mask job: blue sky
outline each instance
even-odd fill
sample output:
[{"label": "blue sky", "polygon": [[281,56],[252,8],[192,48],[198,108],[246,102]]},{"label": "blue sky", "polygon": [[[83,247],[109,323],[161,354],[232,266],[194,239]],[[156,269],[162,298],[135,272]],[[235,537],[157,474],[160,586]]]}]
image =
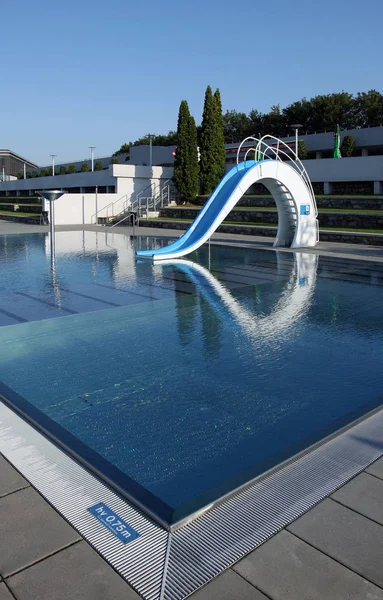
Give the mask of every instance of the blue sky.
[{"label": "blue sky", "polygon": [[51,152],[57,154],[57,163],[87,157],[89,144],[97,146],[95,155],[102,156],[112,153],[123,144],[148,132],[165,133],[176,126],[178,108],[181,100],[186,99],[197,122],[201,120],[205,87],[220,87],[224,108],[248,112],[252,107],[265,112],[275,103],[283,106],[300,98],[344,90],[353,93],[374,88],[382,91],[382,61],[381,24],[383,20],[383,2],[379,0],[320,0],[286,0],[234,2],[227,0],[160,1],[104,0],[65,0],[59,3],[43,0],[2,2],[1,15],[0,147],[9,148],[40,164],[49,164]]}]

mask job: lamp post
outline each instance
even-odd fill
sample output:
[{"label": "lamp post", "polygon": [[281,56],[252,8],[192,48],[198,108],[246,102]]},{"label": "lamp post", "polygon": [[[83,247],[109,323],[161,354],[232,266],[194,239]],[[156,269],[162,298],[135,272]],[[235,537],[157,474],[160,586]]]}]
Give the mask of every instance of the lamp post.
[{"label": "lamp post", "polygon": [[59,190],[55,190],[49,191],[47,190],[37,191],[37,192],[43,199],[45,201],[49,202],[49,206],[50,208],[49,212],[50,234],[50,241],[51,259],[52,265],[54,265],[55,257],[55,228],[54,205],[54,201],[61,197],[65,191]]},{"label": "lamp post", "polygon": [[303,125],[298,123],[299,124],[292,124],[291,127],[295,129],[295,148],[296,160],[298,157],[298,130],[303,127]]},{"label": "lamp post", "polygon": [[93,146],[90,146],[89,148],[91,151],[91,170],[93,173],[94,169],[94,149],[97,147]]},{"label": "lamp post", "polygon": [[57,155],[56,154],[52,154],[50,155],[52,158],[52,175],[55,176],[55,160],[54,160]]},{"label": "lamp post", "polygon": [[149,166],[152,167],[152,137],[150,134],[149,139]]}]

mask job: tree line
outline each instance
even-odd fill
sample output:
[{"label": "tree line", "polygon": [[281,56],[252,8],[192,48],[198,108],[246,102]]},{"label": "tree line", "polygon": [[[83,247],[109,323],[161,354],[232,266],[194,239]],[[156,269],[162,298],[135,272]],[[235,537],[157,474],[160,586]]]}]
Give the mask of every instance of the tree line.
[{"label": "tree line", "polygon": [[[63,165],[55,168],[55,175],[61,175],[72,174],[90,171],[89,163],[84,161],[78,172],[76,165],[72,164],[67,167]],[[52,167],[48,168],[43,168],[38,171],[36,170],[27,172],[27,178],[33,178],[49,176],[53,176]],[[96,161],[94,165],[94,171],[100,171],[104,169],[103,165],[101,161]],[[17,179],[23,179],[24,175],[22,171],[17,173]],[[115,164],[119,162],[117,157],[112,157],[111,164]]]},{"label": "tree line", "polygon": [[[293,125],[298,123],[302,125],[301,133],[311,133],[327,131],[333,131],[338,123],[342,129],[351,129],[383,125],[383,95],[376,90],[354,94],[343,92],[324,95],[318,95],[310,99],[304,98],[293,103],[282,109],[279,104],[272,106],[268,113],[263,113],[253,108],[249,113],[239,112],[235,110],[228,110],[223,114],[224,136],[225,143],[236,143],[241,141],[249,135],[261,136],[267,134],[283,137],[292,135]],[[168,134],[151,136],[153,145],[177,145],[177,132],[172,130]],[[138,145],[149,144],[150,135],[148,134],[133,142],[125,143],[114,154],[129,153],[129,147]],[[202,125],[196,128],[199,141],[202,131]]]}]

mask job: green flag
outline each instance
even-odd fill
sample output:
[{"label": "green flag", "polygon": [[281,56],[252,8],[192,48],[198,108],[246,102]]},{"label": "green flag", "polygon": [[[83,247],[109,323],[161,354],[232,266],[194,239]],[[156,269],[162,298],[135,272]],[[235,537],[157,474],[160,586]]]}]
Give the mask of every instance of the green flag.
[{"label": "green flag", "polygon": [[336,158],[341,158],[340,145],[340,128],[338,123],[336,130],[336,132],[334,135],[334,148],[333,157]]}]

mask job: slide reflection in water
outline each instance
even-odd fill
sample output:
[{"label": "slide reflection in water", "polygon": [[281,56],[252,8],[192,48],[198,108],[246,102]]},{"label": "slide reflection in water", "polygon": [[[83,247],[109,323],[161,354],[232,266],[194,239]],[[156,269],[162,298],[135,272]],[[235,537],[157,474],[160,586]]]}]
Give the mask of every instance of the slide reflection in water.
[{"label": "slide reflection in water", "polygon": [[[269,337],[282,332],[286,330],[305,314],[309,308],[315,288],[318,258],[316,254],[306,253],[296,253],[291,264],[291,273],[280,297],[271,310],[270,314],[264,315],[256,314],[237,299],[224,284],[219,281],[207,268],[195,262],[182,259],[175,259],[167,261],[161,261],[161,267],[167,265],[176,267],[186,275],[207,302],[222,316],[222,308],[227,309],[235,320],[249,337],[257,340],[261,337]],[[283,253],[276,252],[279,270],[282,266]],[[283,264],[283,269],[287,268],[287,262]]]}]

